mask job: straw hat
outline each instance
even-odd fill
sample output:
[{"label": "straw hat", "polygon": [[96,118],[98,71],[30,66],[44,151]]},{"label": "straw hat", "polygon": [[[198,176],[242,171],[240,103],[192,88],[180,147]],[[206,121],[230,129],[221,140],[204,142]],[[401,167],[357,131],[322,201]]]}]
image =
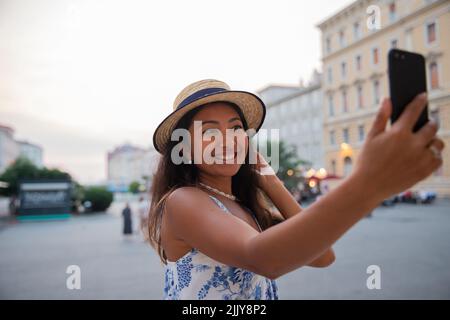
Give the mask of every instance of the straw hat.
[{"label": "straw hat", "polygon": [[253,129],[257,132],[261,127],[265,117],[265,106],[263,102],[259,97],[252,93],[244,91],[231,90],[227,84],[221,81],[212,79],[207,79],[192,83],[183,89],[176,98],[173,104],[173,112],[162,121],[155,131],[153,137],[153,143],[156,150],[161,153],[164,149],[170,140],[171,134],[180,119],[189,111],[207,103],[222,101],[226,101],[236,104],[241,110],[248,125],[248,129]]}]

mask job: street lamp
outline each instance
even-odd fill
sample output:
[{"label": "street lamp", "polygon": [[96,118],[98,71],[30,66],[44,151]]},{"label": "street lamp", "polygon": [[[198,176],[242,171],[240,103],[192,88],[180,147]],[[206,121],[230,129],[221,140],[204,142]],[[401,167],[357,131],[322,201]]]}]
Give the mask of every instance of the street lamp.
[{"label": "street lamp", "polygon": [[345,143],[341,143],[340,148],[341,154],[344,158],[352,155],[353,151],[352,146],[351,148],[350,144],[343,142]]},{"label": "street lamp", "polygon": [[324,168],[320,168],[316,173],[316,175],[319,179],[323,179],[327,176],[327,172]]}]

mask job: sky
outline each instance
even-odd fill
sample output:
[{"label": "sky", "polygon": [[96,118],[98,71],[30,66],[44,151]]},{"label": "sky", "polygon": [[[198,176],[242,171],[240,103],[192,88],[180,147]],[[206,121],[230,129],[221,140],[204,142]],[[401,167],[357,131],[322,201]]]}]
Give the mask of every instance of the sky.
[{"label": "sky", "polygon": [[225,81],[234,89],[254,92],[270,83],[296,85],[302,79],[307,81],[315,68],[321,70],[320,34],[316,24],[353,1],[346,0],[317,0],[313,1],[293,0],[230,0],[226,1],[204,0],[175,1],[95,0],[84,1],[54,0],[0,0],[0,124],[15,128],[15,139],[24,140],[40,145],[44,151],[44,165],[68,171],[80,183],[98,183],[106,180],[106,154],[116,146],[126,142],[146,148],[151,145],[153,133],[160,121],[171,112],[176,95],[188,84],[198,80],[209,78]]}]

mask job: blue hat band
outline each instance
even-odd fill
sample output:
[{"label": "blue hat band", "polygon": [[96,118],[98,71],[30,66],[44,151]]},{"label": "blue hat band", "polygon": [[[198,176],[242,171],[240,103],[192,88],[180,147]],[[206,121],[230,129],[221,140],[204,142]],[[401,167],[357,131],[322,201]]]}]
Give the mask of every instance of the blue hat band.
[{"label": "blue hat band", "polygon": [[194,101],[205,96],[216,93],[227,91],[226,89],[222,88],[207,88],[198,91],[192,94],[186,98],[177,106],[176,110],[178,110],[184,107]]}]

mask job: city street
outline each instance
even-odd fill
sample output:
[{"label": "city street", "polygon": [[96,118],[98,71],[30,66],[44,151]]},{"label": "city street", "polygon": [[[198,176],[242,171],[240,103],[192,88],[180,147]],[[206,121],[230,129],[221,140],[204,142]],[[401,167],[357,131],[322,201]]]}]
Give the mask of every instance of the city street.
[{"label": "city street", "polygon": [[[122,222],[119,212],[120,204],[115,204],[108,214],[97,214],[89,216],[76,216],[66,221],[26,222],[3,225],[0,229],[0,299],[161,299],[163,287],[163,268],[156,253],[138,236],[125,240],[121,234]],[[372,217],[362,220],[334,245],[337,261],[326,269],[302,268],[277,279],[280,299],[450,299],[450,200],[438,199],[433,205],[398,204],[393,207],[380,207],[375,210]],[[81,290],[66,289],[66,268],[71,265],[78,265],[81,269]],[[381,270],[381,289],[369,290],[365,283],[370,275],[365,272],[369,265],[378,265]]]}]

